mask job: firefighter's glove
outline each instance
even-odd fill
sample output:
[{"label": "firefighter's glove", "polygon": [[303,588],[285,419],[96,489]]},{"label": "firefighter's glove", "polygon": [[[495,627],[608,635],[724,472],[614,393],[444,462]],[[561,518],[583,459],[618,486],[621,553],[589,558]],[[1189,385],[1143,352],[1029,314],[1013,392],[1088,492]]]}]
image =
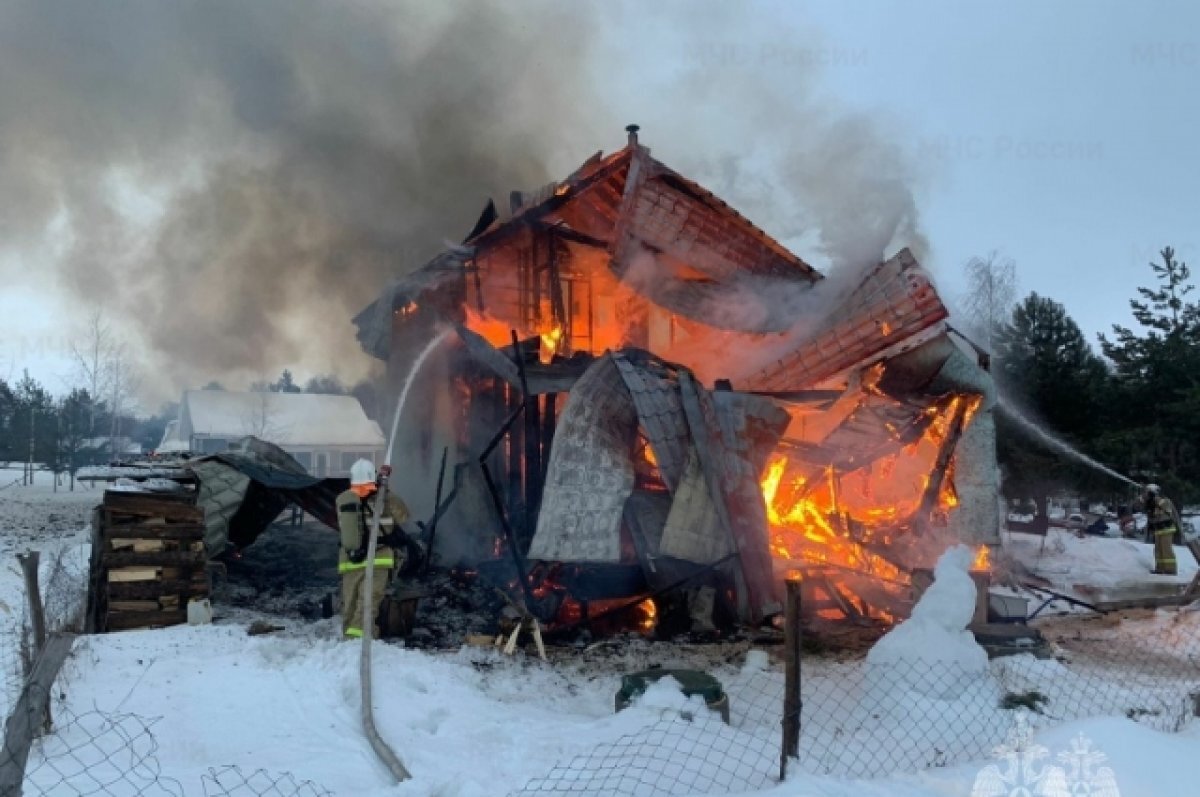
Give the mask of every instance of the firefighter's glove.
[{"label": "firefighter's glove", "polygon": [[361,547],[355,549],[346,551],[348,558],[351,563],[358,564],[364,561],[367,554],[367,550]]},{"label": "firefighter's glove", "polygon": [[405,537],[404,547],[405,553],[405,560],[399,571],[399,576],[406,577],[422,572],[428,554],[425,546],[420,542],[409,537]]},{"label": "firefighter's glove", "polygon": [[385,534],[381,534],[378,539],[382,544],[395,549],[401,549],[407,544],[408,536],[400,529],[396,529]]}]

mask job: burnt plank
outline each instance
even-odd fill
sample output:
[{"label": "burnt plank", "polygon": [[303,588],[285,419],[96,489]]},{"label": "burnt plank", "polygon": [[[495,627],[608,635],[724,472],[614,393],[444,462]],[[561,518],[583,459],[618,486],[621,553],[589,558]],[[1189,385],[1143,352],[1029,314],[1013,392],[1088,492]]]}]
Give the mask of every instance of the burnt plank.
[{"label": "burnt plank", "polygon": [[206,580],[177,580],[171,581],[115,582],[108,583],[108,596],[112,599],[147,599],[156,598],[166,595],[184,595],[189,597],[206,596],[210,593]]},{"label": "burnt plank", "polygon": [[186,609],[182,610],[158,611],[148,611],[112,612],[107,617],[107,631],[113,631],[170,626],[185,623],[187,618]]},{"label": "burnt plank", "polygon": [[129,553],[123,552],[106,552],[103,556],[103,565],[111,569],[130,566],[203,566],[206,557],[204,551],[165,551],[163,552]]},{"label": "burnt plank", "polygon": [[109,540],[117,539],[174,540],[202,540],[204,533],[204,527],[192,524],[141,524],[123,524],[115,526],[107,526],[103,529],[105,538]]},{"label": "burnt plank", "polygon": [[103,506],[110,519],[118,515],[128,515],[146,517],[163,517],[167,519],[203,522],[203,509],[193,504],[194,498],[190,496],[185,499],[174,499],[159,495],[151,495],[132,493],[109,492],[105,494]]}]

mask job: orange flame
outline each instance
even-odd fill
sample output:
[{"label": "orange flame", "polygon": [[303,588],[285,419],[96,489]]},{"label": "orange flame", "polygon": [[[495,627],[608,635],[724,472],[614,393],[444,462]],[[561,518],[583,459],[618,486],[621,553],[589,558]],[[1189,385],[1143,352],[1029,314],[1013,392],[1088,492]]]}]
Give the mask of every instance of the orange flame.
[{"label": "orange flame", "polygon": [[563,327],[558,322],[551,322],[550,326],[539,331],[540,344],[539,349],[539,361],[543,364],[549,364],[558,352],[563,341],[564,333]]},{"label": "orange flame", "polygon": [[642,451],[645,461],[655,467],[659,466],[656,456],[650,443],[648,441],[643,447]]},{"label": "orange flame", "polygon": [[655,629],[657,622],[657,607],[654,599],[647,599],[636,605],[635,610],[640,616],[637,622],[638,630],[644,633],[649,633]]},{"label": "orange flame", "polygon": [[511,345],[512,341],[511,331],[514,326],[489,314],[479,312],[469,306],[465,308],[465,327],[478,334],[494,347],[500,347]]},{"label": "orange flame", "polygon": [[984,571],[990,570],[990,548],[986,545],[980,545],[978,549],[971,570]]}]

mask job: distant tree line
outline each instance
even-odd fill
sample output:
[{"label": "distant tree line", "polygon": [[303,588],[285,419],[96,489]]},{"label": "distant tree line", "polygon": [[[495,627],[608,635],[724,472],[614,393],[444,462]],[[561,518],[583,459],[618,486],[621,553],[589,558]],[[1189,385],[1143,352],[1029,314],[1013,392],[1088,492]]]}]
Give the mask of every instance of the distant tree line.
[{"label": "distant tree line", "polygon": [[[299,385],[290,369],[284,369],[278,379],[272,382],[261,379],[250,384],[250,392],[299,393],[345,395],[351,395],[357,399],[368,417],[377,421],[380,408],[378,391],[373,381],[364,379],[349,388],[334,374],[315,375],[304,382],[303,386]],[[212,380],[201,389],[210,390],[225,390],[224,385]]]},{"label": "distant tree line", "polygon": [[[0,463],[10,466],[21,464],[27,468],[23,478],[30,479],[29,467],[46,468],[57,474],[72,474],[79,466],[106,463],[122,457],[124,444],[139,444],[148,450],[154,448],[160,440],[168,415],[175,417],[170,407],[165,407],[162,413],[146,418],[139,418],[130,413],[119,414],[115,419],[110,405],[102,399],[95,399],[87,388],[73,388],[66,394],[56,398],[39,381],[26,374],[11,384],[0,378]],[[114,427],[122,430],[121,437],[113,438],[109,433]]]},{"label": "distant tree line", "polygon": [[[986,339],[992,340],[993,372],[1003,403],[1015,408],[1085,454],[1139,482],[1156,482],[1171,496],[1190,502],[1200,500],[1200,305],[1194,297],[1188,268],[1168,246],[1150,266],[1150,287],[1137,287],[1137,296],[1130,301],[1136,326],[1114,325],[1110,335],[1100,335],[1098,354],[1060,302],[1034,293],[1014,303],[1015,285],[1011,265],[990,279],[978,273],[1006,265],[992,258],[973,261],[971,288],[978,299],[971,317],[987,320]],[[1067,490],[1100,499],[1131,497],[1131,487],[1065,456],[1042,443],[1002,410],[997,413],[997,442],[1005,495],[1042,501],[1053,492]],[[995,293],[996,285],[1007,286],[1008,295]],[[993,312],[1007,301],[1008,313]],[[978,309],[991,301],[991,314]]]}]

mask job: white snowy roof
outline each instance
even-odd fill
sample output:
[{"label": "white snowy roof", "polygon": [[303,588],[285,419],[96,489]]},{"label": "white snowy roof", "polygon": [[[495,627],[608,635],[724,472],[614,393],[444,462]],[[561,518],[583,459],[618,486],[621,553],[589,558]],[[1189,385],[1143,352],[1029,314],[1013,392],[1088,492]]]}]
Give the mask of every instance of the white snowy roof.
[{"label": "white snowy roof", "polygon": [[384,445],[384,437],[378,425],[367,417],[358,400],[354,396],[304,393],[266,393],[213,390],[185,391],[181,404],[178,439],[188,440],[194,435],[233,438],[252,435],[281,446],[349,446],[381,449]]}]

